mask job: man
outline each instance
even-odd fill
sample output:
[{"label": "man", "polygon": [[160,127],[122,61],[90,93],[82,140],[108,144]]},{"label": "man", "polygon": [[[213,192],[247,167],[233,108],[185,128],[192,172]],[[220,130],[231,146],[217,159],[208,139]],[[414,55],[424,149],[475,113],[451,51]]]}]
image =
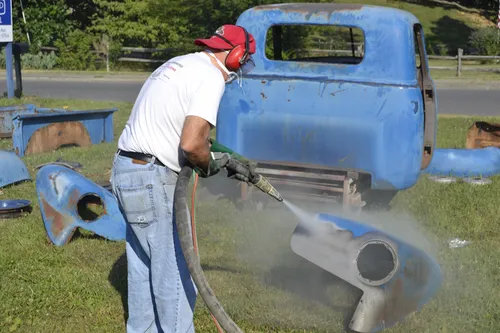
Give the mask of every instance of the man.
[{"label": "man", "polygon": [[205,47],[204,51],[176,57],[163,64],[147,80],[141,90],[128,121],[119,139],[117,152],[114,159],[111,178],[113,192],[117,198],[123,214],[127,221],[126,250],[128,266],[128,299],[129,317],[127,321],[127,333],[142,332],[194,332],[193,313],[197,292],[191,279],[180,246],[173,219],[173,197],[178,174],[184,163],[190,163],[201,177],[208,177],[218,173],[222,166],[212,158],[209,149],[210,130],[215,127],[220,100],[225,90],[225,85],[244,73],[246,68],[251,63],[251,54],[255,53],[255,39],[241,27],[233,25],[223,25],[210,39],[197,39],[194,44]]}]

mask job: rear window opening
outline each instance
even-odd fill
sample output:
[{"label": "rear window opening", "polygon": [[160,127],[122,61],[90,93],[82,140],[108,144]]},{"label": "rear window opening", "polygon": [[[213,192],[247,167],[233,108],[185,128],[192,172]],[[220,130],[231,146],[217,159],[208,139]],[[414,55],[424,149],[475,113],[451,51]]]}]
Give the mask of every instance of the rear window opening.
[{"label": "rear window opening", "polygon": [[268,60],[283,61],[292,61],[337,64],[357,65],[363,60],[365,48],[364,37],[363,31],[360,28],[335,25],[274,25],[268,30],[266,40],[266,56]]}]

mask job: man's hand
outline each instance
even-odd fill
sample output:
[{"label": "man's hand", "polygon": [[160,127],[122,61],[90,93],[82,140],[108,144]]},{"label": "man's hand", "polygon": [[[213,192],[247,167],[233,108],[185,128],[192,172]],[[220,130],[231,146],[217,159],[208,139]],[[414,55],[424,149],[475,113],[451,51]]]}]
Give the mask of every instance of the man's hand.
[{"label": "man's hand", "polygon": [[236,159],[230,159],[225,166],[227,170],[229,178],[249,183],[251,183],[256,174],[255,170],[255,166],[249,162],[243,162]]}]

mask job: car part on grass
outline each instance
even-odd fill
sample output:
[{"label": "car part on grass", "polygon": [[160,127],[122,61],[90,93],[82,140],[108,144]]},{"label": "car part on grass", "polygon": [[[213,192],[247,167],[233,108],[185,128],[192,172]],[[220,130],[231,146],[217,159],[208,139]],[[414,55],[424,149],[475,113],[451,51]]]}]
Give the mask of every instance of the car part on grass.
[{"label": "car part on grass", "polygon": [[[113,241],[117,241],[125,239],[126,224],[123,216],[120,211],[116,197],[111,193],[79,173],[66,167],[58,165],[45,165],[38,171],[36,179],[36,186],[40,208],[45,228],[49,239],[57,246],[61,246],[69,242],[77,228],[81,228]],[[90,208],[99,208],[100,212],[95,212]]]},{"label": "car part on grass", "polygon": [[0,219],[17,218],[21,216],[25,213],[31,213],[32,209],[31,205],[31,201],[19,199],[20,200],[0,200]]},{"label": "car part on grass", "polygon": [[432,160],[430,164],[422,173],[439,176],[450,176],[463,178],[466,177],[486,177],[493,176],[500,173],[500,148],[492,147],[472,149],[436,149]]},{"label": "car part on grass", "polygon": [[350,329],[357,332],[375,332],[390,327],[403,320],[411,313],[417,311],[432,298],[440,287],[443,279],[440,267],[432,257],[419,249],[375,228],[346,219],[326,214],[318,214],[313,221],[300,221],[291,238],[291,245],[293,252],[363,291],[363,295],[358,303],[349,325]]},{"label": "car part on grass", "polygon": [[438,176],[429,176],[428,179],[435,182],[446,184],[455,183],[457,182],[457,178],[456,177]]},{"label": "car part on grass", "polygon": [[490,178],[480,177],[465,177],[467,178],[463,178],[463,181],[470,184],[475,185],[489,185],[493,182],[492,181]]},{"label": "car part on grass", "polygon": [[25,104],[21,105],[16,105],[4,107],[0,107],[0,138],[11,138],[13,131],[13,117],[18,113],[29,114],[33,114],[35,112],[36,106],[32,104]]},{"label": "car part on grass", "polygon": [[469,127],[467,135],[466,144],[466,148],[469,149],[491,147],[495,147],[500,148],[500,124],[494,123],[490,123],[482,121],[479,121],[474,123]]},{"label": "car part on grass", "polygon": [[16,184],[23,181],[27,181],[32,179],[25,164],[20,157],[19,157],[13,152],[6,151],[4,150],[0,150],[0,188],[10,185]]},{"label": "car part on grass", "polygon": [[52,151],[64,146],[69,146],[74,145],[82,147],[86,147],[104,142],[111,142],[113,139],[113,115],[118,109],[88,110],[74,110],[37,108],[33,114],[25,114],[27,113],[16,114],[13,120],[13,146],[15,151],[18,156]]}]

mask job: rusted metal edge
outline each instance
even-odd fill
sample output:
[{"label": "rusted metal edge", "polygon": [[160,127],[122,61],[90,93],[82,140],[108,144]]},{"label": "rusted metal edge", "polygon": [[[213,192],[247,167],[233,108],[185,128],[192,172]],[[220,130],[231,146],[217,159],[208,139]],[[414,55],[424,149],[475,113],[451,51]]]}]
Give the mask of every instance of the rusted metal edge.
[{"label": "rusted metal edge", "polygon": [[253,8],[255,11],[278,10],[286,13],[295,12],[293,13],[312,14],[324,12],[330,13],[341,11],[357,10],[361,10],[364,6],[359,4],[337,3],[303,3],[299,4],[289,3],[284,4],[274,4],[257,6]]}]

